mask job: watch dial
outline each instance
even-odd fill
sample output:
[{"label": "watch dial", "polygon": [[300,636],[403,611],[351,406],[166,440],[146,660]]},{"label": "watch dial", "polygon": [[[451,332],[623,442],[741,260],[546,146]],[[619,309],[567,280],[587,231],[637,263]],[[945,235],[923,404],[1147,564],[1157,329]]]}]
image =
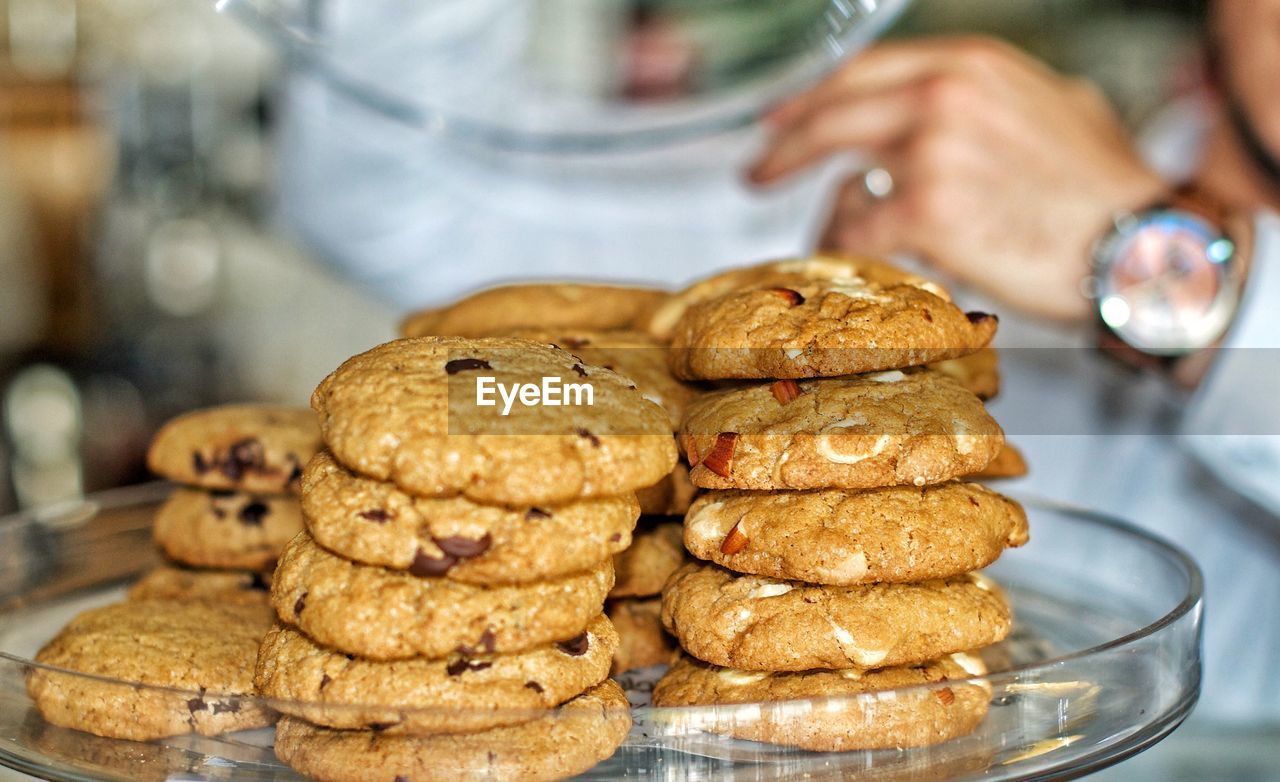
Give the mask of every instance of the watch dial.
[{"label": "watch dial", "polygon": [[1178,213],[1158,213],[1121,237],[1112,257],[1112,263],[1103,278],[1099,307],[1104,321],[1132,346],[1157,352],[1185,352],[1205,347],[1219,336],[1225,323],[1220,315],[1226,278],[1225,264],[1234,253],[1230,243],[1205,221]]}]

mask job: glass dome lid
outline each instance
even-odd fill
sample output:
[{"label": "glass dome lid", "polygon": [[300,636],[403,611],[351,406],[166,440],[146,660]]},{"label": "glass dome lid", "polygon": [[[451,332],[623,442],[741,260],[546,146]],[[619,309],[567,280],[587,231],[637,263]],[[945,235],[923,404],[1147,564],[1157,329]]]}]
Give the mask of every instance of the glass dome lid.
[{"label": "glass dome lid", "polygon": [[318,76],[328,89],[424,131],[501,149],[542,152],[574,152],[653,147],[748,125],[772,104],[815,83],[847,56],[866,46],[902,12],[908,0],[467,0],[217,0],[218,10],[235,15],[272,40],[293,67]]}]

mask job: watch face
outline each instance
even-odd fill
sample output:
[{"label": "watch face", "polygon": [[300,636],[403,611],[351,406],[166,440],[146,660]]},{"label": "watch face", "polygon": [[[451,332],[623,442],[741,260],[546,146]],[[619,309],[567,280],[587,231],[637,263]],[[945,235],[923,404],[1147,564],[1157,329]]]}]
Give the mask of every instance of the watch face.
[{"label": "watch face", "polygon": [[1143,215],[1121,229],[1099,256],[1104,265],[1098,277],[1098,307],[1104,323],[1131,346],[1153,354],[1178,355],[1207,347],[1223,335],[1235,302],[1227,271],[1235,254],[1234,245],[1207,221],[1185,212],[1163,211]]}]

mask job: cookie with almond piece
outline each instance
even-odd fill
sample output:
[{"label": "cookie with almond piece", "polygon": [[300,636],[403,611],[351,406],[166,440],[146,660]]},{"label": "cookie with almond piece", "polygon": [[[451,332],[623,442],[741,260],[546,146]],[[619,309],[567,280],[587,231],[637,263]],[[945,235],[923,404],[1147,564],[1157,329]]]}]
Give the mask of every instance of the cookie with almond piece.
[{"label": "cookie with almond piece", "polygon": [[825,488],[863,489],[899,485],[925,486],[970,474],[984,468],[1004,446],[1003,432],[977,397],[946,375],[928,370],[910,369],[839,378],[796,381],[788,380],[725,389],[702,395],[692,404],[682,426],[680,441],[691,466],[691,481],[701,488],[770,490]]},{"label": "cookie with almond piece", "polygon": [[961,311],[939,287],[876,260],[848,258],[772,263],[728,278],[722,286],[707,285],[707,295],[694,295],[672,328],[669,360],[673,373],[681,379],[696,380],[827,377],[903,368],[967,356],[988,345],[996,332],[998,318],[986,313]]},{"label": "cookie with almond piece", "polygon": [[863,490],[836,489],[770,492],[732,490],[705,492],[692,506],[684,522],[683,540],[690,553],[738,572],[838,586],[887,582],[904,583],[957,576],[988,566],[1008,547],[1022,546],[1028,539],[1026,514],[1017,502],[976,484],[955,481],[927,487],[892,487]]},{"label": "cookie with almond piece", "polygon": [[[683,655],[654,686],[653,704],[660,707],[697,706],[717,708],[699,711],[698,728],[734,737],[827,752],[928,746],[969,734],[982,722],[988,711],[992,691],[985,681],[971,679],[987,672],[981,661],[974,655],[959,653],[914,666],[901,666],[863,672],[853,670],[776,673],[748,671],[717,667]],[[671,719],[679,719],[679,711],[672,709]],[[892,697],[877,697],[892,690]]]},{"label": "cookie with almond piece", "polygon": [[758,671],[801,671],[813,669],[867,669],[920,663],[954,652],[984,647],[1002,640],[1011,630],[1012,616],[1006,597],[985,577],[976,574],[905,584],[825,586],[736,573],[709,563],[690,563],[674,574],[663,592],[662,621],[687,653],[716,665]]}]

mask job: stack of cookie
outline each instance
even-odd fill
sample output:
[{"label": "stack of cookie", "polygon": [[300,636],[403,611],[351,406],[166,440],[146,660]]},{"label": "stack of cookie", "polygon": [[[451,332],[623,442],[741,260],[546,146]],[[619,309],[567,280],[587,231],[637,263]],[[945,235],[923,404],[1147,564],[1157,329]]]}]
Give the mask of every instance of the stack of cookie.
[{"label": "stack of cookie", "polygon": [[[611,369],[633,381],[645,398],[662,406],[670,415],[673,434],[698,389],[673,377],[667,365],[665,344],[632,325],[647,318],[671,296],[663,291],[634,287],[559,282],[514,284],[483,290],[446,306],[413,314],[401,326],[403,336],[512,336],[555,345],[592,364]],[[642,515],[630,547],[615,556],[616,583],[610,593],[606,611],[620,635],[613,668],[615,674],[669,661],[675,643],[661,626],[659,593],[668,576],[685,561],[680,522],[695,494],[687,464],[681,459],[667,476],[637,492]]]},{"label": "stack of cookie", "polygon": [[[668,416],[623,377],[550,345],[509,338],[424,337],[391,342],[350,359],[321,383],[312,399],[328,449],[308,463],[301,480],[306,528],[281,557],[270,596],[281,623],[266,636],[259,654],[256,685],[286,713],[277,732],[276,753],[300,771],[322,779],[452,779],[464,776],[551,778],[579,773],[611,754],[630,728],[626,697],[607,677],[618,638],[601,608],[614,580],[612,557],[627,547],[640,510],[634,493],[667,474],[676,458]],[[534,404],[526,392],[491,406],[478,404],[484,384],[507,389],[590,384],[591,405]]]},{"label": "stack of cookie", "polygon": [[[1017,503],[961,478],[981,470],[1002,450],[1003,434],[975,394],[944,371],[922,366],[971,354],[986,346],[996,329],[994,316],[962,312],[933,284],[878,262],[824,257],[739,270],[698,284],[667,306],[673,372],[686,379],[723,380],[774,379],[715,391],[692,403],[680,433],[695,485],[707,489],[685,516],[684,543],[700,563],[686,565],[668,581],[661,616],[685,652],[653,690],[655,705],[724,705],[704,728],[734,736],[827,751],[928,745],[973,731],[986,713],[989,694],[984,684],[965,680],[986,671],[977,657],[968,653],[1004,639],[1012,624],[1009,606],[995,585],[973,572],[1027,539],[1026,517]],[[827,698],[820,720],[796,708],[755,704]],[[914,686],[889,698],[864,697],[870,692]]]},{"label": "stack of cookie", "polygon": [[296,496],[302,469],[321,444],[314,415],[310,410],[262,405],[228,405],[188,413],[167,423],[154,438],[147,457],[150,470],[179,484],[155,516],[153,533],[155,540],[172,565],[156,569],[143,578],[130,592],[132,598],[202,598],[262,600],[277,559],[284,547],[303,527],[301,508]]}]

